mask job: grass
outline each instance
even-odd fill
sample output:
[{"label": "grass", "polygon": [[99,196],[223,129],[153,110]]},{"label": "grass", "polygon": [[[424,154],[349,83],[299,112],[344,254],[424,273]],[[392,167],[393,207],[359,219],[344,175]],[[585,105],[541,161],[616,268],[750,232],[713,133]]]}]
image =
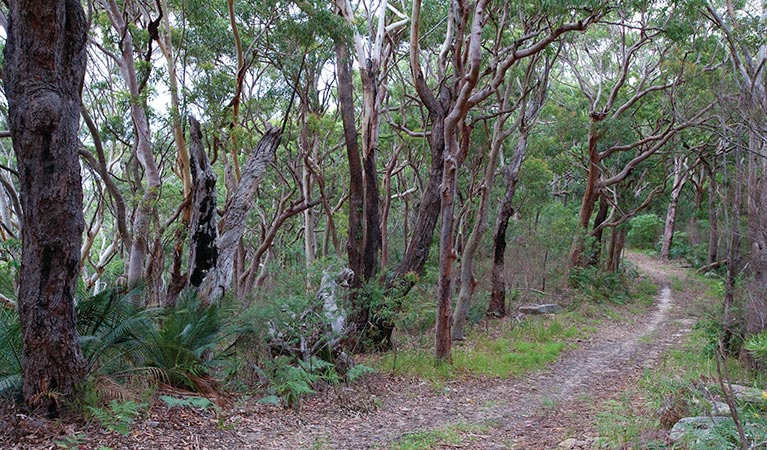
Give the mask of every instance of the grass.
[{"label": "grass", "polygon": [[[662,433],[658,415],[665,403],[672,399],[682,399],[688,406],[687,416],[709,415],[711,398],[704,387],[715,393],[719,391],[716,364],[713,354],[713,343],[717,339],[718,327],[710,320],[699,320],[683,341],[667,352],[656,367],[647,370],[636,387],[629,391],[619,400],[609,400],[599,404],[596,424],[599,436],[598,448],[613,449],[633,448],[648,449],[658,448],[693,449],[705,448],[720,449],[738,448],[736,435],[732,426],[723,426],[709,439],[711,443],[705,447],[692,436],[689,442],[677,442],[672,448],[661,444],[658,436]],[[688,305],[691,310],[700,312],[702,317],[719,317],[719,313],[711,312],[712,306],[720,304],[723,292],[722,281],[717,278],[695,275],[671,279],[671,287],[675,294],[685,292],[688,298],[694,298],[694,304]],[[747,423],[751,435],[767,439],[767,421],[761,420],[767,411],[767,401],[756,408],[742,404],[738,408]],[[726,362],[733,383],[762,386],[767,386],[767,374],[750,372],[734,357]]]},{"label": "grass", "polygon": [[489,430],[489,426],[485,425],[463,424],[458,424],[439,429],[409,433],[403,436],[389,447],[392,450],[429,450],[446,446],[461,446],[476,439],[474,434],[479,433],[484,433]]},{"label": "grass", "polygon": [[582,331],[573,326],[575,313],[567,313],[550,317],[529,317],[511,330],[506,330],[496,337],[478,332],[471,333],[465,344],[453,347],[453,364],[441,363],[437,365],[431,350],[423,349],[410,349],[385,355],[372,362],[373,366],[380,371],[403,375],[413,376],[436,382],[459,378],[484,376],[503,378],[518,376],[540,369],[557,358],[573,339],[583,335]]}]

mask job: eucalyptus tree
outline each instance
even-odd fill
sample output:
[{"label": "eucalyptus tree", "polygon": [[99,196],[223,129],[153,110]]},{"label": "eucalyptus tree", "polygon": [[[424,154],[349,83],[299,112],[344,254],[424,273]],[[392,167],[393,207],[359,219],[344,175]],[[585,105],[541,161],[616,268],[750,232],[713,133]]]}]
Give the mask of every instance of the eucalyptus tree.
[{"label": "eucalyptus tree", "polygon": [[[471,5],[466,2],[450,2],[447,14],[447,29],[436,64],[436,73],[426,72],[422,69],[419,41],[421,2],[417,0],[413,3],[411,18],[410,53],[411,70],[417,93],[429,111],[432,123],[432,142],[444,146],[441,184],[439,188],[441,225],[436,336],[436,355],[439,360],[451,360],[451,300],[452,266],[456,258],[454,243],[454,212],[458,172],[470,147],[469,127],[466,122],[468,112],[490,97],[504,81],[508,70],[521,60],[539,53],[565,33],[585,29],[604,14],[608,4],[601,2],[584,5],[562,5],[556,11],[562,15],[538,22],[534,28],[520,31],[518,37],[491,57],[489,62],[483,62],[483,28],[494,13],[489,1],[480,0]],[[436,96],[426,82],[426,76],[433,76],[439,92]]]},{"label": "eucalyptus tree", "polygon": [[162,182],[160,172],[153,151],[149,117],[147,111],[145,91],[148,79],[148,72],[141,73],[136,60],[137,48],[134,41],[132,23],[126,18],[141,17],[147,13],[139,4],[133,1],[126,1],[121,6],[114,0],[100,0],[102,10],[108,19],[112,29],[107,41],[99,44],[101,48],[117,65],[130,98],[130,115],[135,134],[135,156],[141,165],[145,179],[140,201],[133,215],[132,228],[132,243],[129,254],[126,277],[129,285],[134,285],[145,279],[150,245],[149,241],[151,220],[156,213],[156,206],[159,199]]},{"label": "eucalyptus tree", "polygon": [[757,334],[767,328],[767,304],[763,298],[767,288],[767,123],[765,119],[767,100],[767,72],[764,67],[767,62],[767,43],[762,39],[753,38],[762,34],[767,18],[767,6],[763,2],[738,4],[726,0],[723,10],[707,1],[704,7],[704,14],[720,31],[727,49],[735,83],[740,95],[736,124],[746,131],[746,142],[748,154],[747,197],[748,225],[748,237],[750,242],[749,271],[751,277],[748,295],[745,305],[746,335]]},{"label": "eucalyptus tree", "polygon": [[[584,257],[586,237],[597,201],[606,201],[606,190],[622,182],[642,163],[660,152],[672,138],[682,130],[701,123],[711,106],[686,110],[675,102],[675,94],[685,79],[684,64],[669,63],[680,54],[682,62],[687,56],[683,49],[678,49],[665,31],[673,14],[668,8],[660,5],[645,5],[638,11],[616,11],[614,17],[598,28],[591,29],[594,34],[573,40],[565,58],[577,86],[589,105],[586,183],[579,214],[579,231],[574,237],[570,253],[571,266],[584,266],[593,262],[592,255]],[[616,164],[609,173],[605,173],[605,165]],[[658,191],[652,190],[646,198],[647,203]],[[595,224],[593,232],[600,230],[606,225]],[[646,114],[647,108],[652,108],[654,114]]]},{"label": "eucalyptus tree", "polygon": [[78,133],[82,85],[86,66],[87,21],[81,3],[74,0],[40,1],[9,1],[7,39],[4,51],[3,80],[9,107],[10,129],[19,169],[22,215],[22,257],[18,298],[18,308],[23,333],[23,395],[26,402],[53,415],[58,414],[58,395],[70,395],[83,379],[86,369],[75,326],[74,291],[80,267],[80,246],[84,228]]}]

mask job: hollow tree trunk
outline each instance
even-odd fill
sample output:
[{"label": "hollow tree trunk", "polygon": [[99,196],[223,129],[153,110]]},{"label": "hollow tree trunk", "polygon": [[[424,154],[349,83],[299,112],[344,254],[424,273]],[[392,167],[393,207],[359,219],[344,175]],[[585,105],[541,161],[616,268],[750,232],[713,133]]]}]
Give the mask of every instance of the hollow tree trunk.
[{"label": "hollow tree trunk", "polygon": [[23,340],[23,395],[26,403],[55,415],[58,411],[58,395],[70,395],[82,380],[86,370],[75,325],[74,294],[80,259],[80,247],[84,225],[78,137],[82,84],[86,65],[87,22],[80,2],[75,0],[39,1],[18,0],[10,2],[3,77],[5,91],[9,106],[10,128],[18,164],[23,213],[22,238],[22,255],[18,304]]}]

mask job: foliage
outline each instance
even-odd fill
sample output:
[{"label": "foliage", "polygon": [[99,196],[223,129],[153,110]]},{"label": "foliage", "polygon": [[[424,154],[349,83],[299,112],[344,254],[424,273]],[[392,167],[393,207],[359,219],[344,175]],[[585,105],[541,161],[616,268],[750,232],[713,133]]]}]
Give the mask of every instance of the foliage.
[{"label": "foliage", "polygon": [[650,249],[655,248],[664,226],[664,221],[654,214],[640,214],[630,220],[630,228],[627,236],[628,244],[633,247],[641,249]]},{"label": "foliage", "polygon": [[17,395],[21,393],[22,383],[22,342],[21,325],[16,310],[0,309],[0,396],[11,395]]},{"label": "foliage", "polygon": [[214,408],[217,406],[210,400],[203,397],[177,397],[165,395],[161,395],[159,398],[170,408],[178,407],[179,408],[192,408],[204,410],[210,408]]},{"label": "foliage", "polygon": [[581,291],[586,298],[598,303],[605,302],[605,301],[620,304],[626,303],[631,300],[631,292],[629,286],[628,280],[625,274],[605,271],[595,266],[589,266],[585,267],[577,267],[572,269],[569,276],[569,281],[570,285]]},{"label": "foliage", "polygon": [[280,356],[268,362],[265,372],[269,381],[267,389],[268,395],[261,401],[265,403],[273,403],[278,402],[287,408],[299,410],[302,398],[315,392],[313,386],[316,382],[323,381],[330,384],[338,384],[340,379],[333,364],[313,356],[309,361],[300,361],[296,364],[290,357]]},{"label": "foliage", "polygon": [[761,364],[767,364],[767,331],[763,331],[759,333],[749,337],[745,344],[744,348]]},{"label": "foliage", "polygon": [[131,425],[141,410],[148,405],[137,403],[133,401],[120,402],[112,399],[107,408],[103,408],[95,406],[86,406],[86,410],[90,416],[98,421],[102,426],[111,431],[126,435],[130,433]]},{"label": "foliage", "polygon": [[218,361],[210,357],[214,348],[218,341],[224,313],[222,306],[218,304],[204,305],[192,290],[181,294],[176,306],[164,309],[158,316],[157,322],[143,330],[143,335],[138,337],[141,345],[137,349],[148,372],[156,374],[171,385],[203,392],[209,391],[212,387],[208,378],[209,368]]},{"label": "foliage", "polygon": [[435,364],[433,356],[430,352],[419,349],[411,349],[385,355],[374,361],[373,365],[380,371],[415,376],[433,381],[438,381],[464,377],[485,376],[504,378],[521,375],[538,369],[555,360],[570,340],[578,335],[577,329],[571,325],[573,317],[572,313],[565,313],[550,318],[542,317],[529,317],[511,330],[505,330],[499,338],[493,338],[481,334],[480,330],[476,329],[469,335],[466,345],[454,348],[452,364]]}]

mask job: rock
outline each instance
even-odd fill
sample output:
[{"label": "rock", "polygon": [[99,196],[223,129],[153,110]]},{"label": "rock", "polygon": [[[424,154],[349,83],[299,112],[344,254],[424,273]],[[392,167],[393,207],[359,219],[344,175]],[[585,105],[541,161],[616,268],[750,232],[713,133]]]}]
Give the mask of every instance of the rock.
[{"label": "rock", "polygon": [[573,449],[577,449],[588,448],[589,444],[585,441],[578,440],[574,438],[569,438],[564,441],[560,442],[557,446],[557,448],[572,450]]},{"label": "rock", "polygon": [[743,402],[752,403],[758,403],[762,402],[767,401],[767,392],[761,390],[757,388],[738,385],[731,385],[732,391],[736,399]]},{"label": "rock", "polygon": [[554,314],[562,312],[563,308],[556,304],[541,304],[539,305],[523,305],[518,308],[519,312],[526,314],[536,315],[543,314]]},{"label": "rock", "polygon": [[711,410],[711,416],[730,416],[731,412],[729,406],[723,402],[718,402],[716,401],[712,403]]},{"label": "rock", "polygon": [[711,417],[703,416],[696,417],[689,417],[680,419],[674,426],[668,435],[672,441],[676,441],[680,439],[686,434],[691,431],[696,430],[696,434],[699,440],[704,441],[714,427],[719,423],[724,421],[731,420],[731,418],[720,416]]}]

